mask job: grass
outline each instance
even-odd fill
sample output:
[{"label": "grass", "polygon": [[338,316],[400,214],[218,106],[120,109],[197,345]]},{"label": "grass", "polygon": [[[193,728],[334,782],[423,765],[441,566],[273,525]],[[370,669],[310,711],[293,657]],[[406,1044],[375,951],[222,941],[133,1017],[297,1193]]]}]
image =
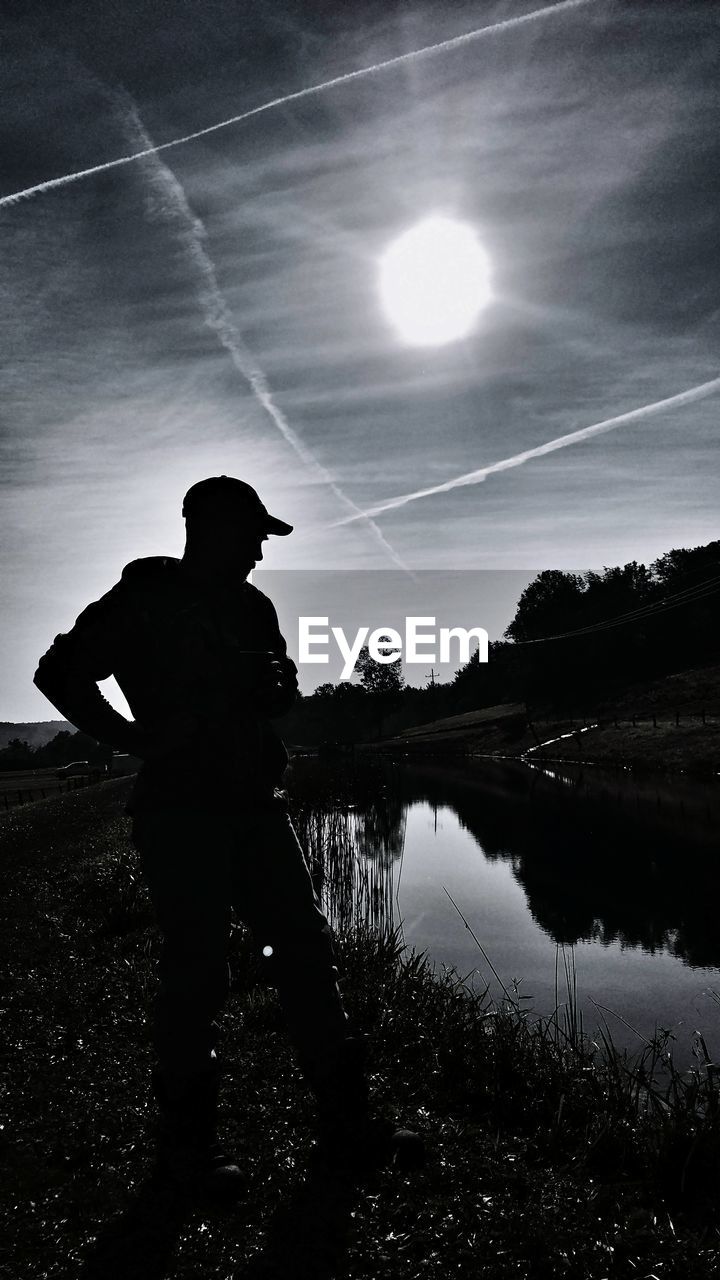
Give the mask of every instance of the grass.
[{"label": "grass", "polygon": [[[407,1175],[391,1169],[351,1191],[314,1184],[303,1175],[313,1129],[313,1107],[287,1042],[275,992],[263,984],[244,928],[234,929],[231,945],[233,992],[223,1019],[226,1136],[250,1174],[253,1191],[247,1206],[226,1217],[148,1199],[146,1179],[152,1157],[148,1026],[159,940],[121,810],[127,783],[122,780],[11,812],[2,822],[7,915],[2,999],[6,1045],[0,1134],[8,1172],[2,1208],[0,1277],[15,1280],[139,1276],[182,1280],[339,1275],[351,1280],[459,1276],[489,1280],[549,1277],[703,1279],[717,1274],[720,1263],[720,1115],[717,1070],[699,1043],[696,1070],[677,1073],[663,1032],[633,1057],[616,1049],[606,1027],[594,1041],[583,1032],[571,956],[558,951],[557,1008],[550,1019],[536,1018],[512,986],[499,1004],[472,990],[451,970],[434,971],[426,956],[405,952],[391,915],[392,887],[382,858],[362,874],[353,864],[353,842],[369,833],[343,792],[303,794],[293,805],[317,875],[323,875],[346,922],[337,936],[345,1000],[358,1025],[370,1035],[372,1088],[379,1108],[425,1134],[430,1154],[425,1168]],[[382,831],[389,798],[375,795],[371,831]],[[362,888],[354,909],[342,899]]]},{"label": "grass", "polygon": [[[603,765],[619,765],[653,773],[674,773],[683,772],[707,779],[717,776],[720,759],[720,719],[716,716],[703,724],[698,716],[693,722],[687,718],[678,726],[670,713],[657,718],[656,726],[649,720],[634,725],[630,723],[606,724],[591,728],[579,735],[572,735],[532,754],[535,761],[541,756],[547,759],[592,763]],[[555,735],[553,728],[543,724],[539,729],[543,737]],[[558,732],[568,732],[569,725],[558,726]]]},{"label": "grass", "polygon": [[[640,772],[675,774],[681,772],[705,779],[716,777],[720,766],[720,666],[708,666],[636,683],[601,699],[582,694],[576,701],[574,718],[565,706],[532,707],[533,730],[512,720],[436,733],[431,722],[405,739],[401,735],[393,744],[383,744],[383,749],[413,752],[519,756],[531,749],[535,757],[631,768]],[[583,726],[583,722],[599,725],[589,731],[554,742],[541,753],[535,751],[538,736],[544,741]]]}]

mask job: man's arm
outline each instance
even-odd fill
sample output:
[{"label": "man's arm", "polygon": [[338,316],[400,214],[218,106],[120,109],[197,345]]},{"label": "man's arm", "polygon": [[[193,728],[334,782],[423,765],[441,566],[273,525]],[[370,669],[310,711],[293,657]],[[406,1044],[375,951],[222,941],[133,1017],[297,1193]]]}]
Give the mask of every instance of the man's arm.
[{"label": "man's arm", "polygon": [[128,627],[131,604],[126,584],[122,580],[99,600],[91,604],[81,613],[68,633],[58,635],[46,653],[40,660],[33,682],[66,719],[83,732],[122,751],[141,754],[142,736],[139,726],[129,721],[112,707],[99,690],[97,681],[108,678],[113,672],[117,653]]},{"label": "man's arm", "polygon": [[271,601],[265,597],[270,623],[272,659],[270,680],[263,709],[266,715],[272,718],[281,716],[287,713],[295,703],[298,693],[297,668],[294,662],[288,657],[286,642],[280,630],[276,611]]}]

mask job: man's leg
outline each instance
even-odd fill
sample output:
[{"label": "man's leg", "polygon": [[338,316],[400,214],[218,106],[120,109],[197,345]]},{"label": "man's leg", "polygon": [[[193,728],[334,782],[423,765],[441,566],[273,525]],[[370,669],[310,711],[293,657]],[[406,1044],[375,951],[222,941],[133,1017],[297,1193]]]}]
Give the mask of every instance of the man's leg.
[{"label": "man's leg", "polygon": [[227,954],[230,926],[229,835],[220,822],[207,818],[201,811],[158,809],[141,814],[133,823],[133,840],[140,853],[142,869],[149,887],[158,924],[163,936],[154,1027],[154,1044],[160,1068],[168,1079],[194,1076],[214,1069],[217,1028],[214,1020],[228,995],[229,983]]},{"label": "man's leg", "polygon": [[157,1064],[153,1072],[153,1090],[160,1109],[159,1164],[161,1171],[186,1182],[197,1173],[215,1175],[215,1184],[240,1178],[239,1170],[218,1148],[215,1139],[219,1079],[216,1053],[217,1027],[215,1020],[227,996],[229,983],[227,954],[230,924],[230,889],[229,866],[231,837],[223,821],[199,810],[168,809],[147,810],[133,820],[133,835],[163,937],[153,1035]]},{"label": "man's leg", "polygon": [[233,868],[233,904],[240,917],[248,923],[259,951],[263,954],[268,980],[277,988],[292,1042],[304,1067],[306,1060],[330,1052],[351,1033],[338,984],[338,973],[331,929],[317,899],[304,855],[287,813],[269,809],[242,814],[238,819],[236,853]]},{"label": "man's leg", "polygon": [[289,819],[283,812],[269,810],[242,815],[238,822],[236,875],[233,901],[238,913],[250,926],[258,951],[272,954],[265,959],[269,980],[276,988],[302,1072],[316,1098],[319,1115],[319,1155],[339,1168],[377,1162],[378,1130],[371,1131],[363,1036],[355,1035],[341,1000],[331,929],[315,894],[307,863]]}]

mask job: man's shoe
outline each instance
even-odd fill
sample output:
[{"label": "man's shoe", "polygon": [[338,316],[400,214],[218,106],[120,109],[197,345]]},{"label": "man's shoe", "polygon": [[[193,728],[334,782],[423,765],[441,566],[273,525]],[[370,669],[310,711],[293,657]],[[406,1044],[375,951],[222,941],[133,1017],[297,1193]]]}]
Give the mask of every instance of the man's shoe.
[{"label": "man's shoe", "polygon": [[154,1179],[172,1188],[180,1195],[201,1199],[220,1206],[234,1204],[245,1197],[248,1191],[248,1180],[238,1164],[223,1151],[219,1143],[200,1149],[177,1144],[160,1143],[153,1172]]},{"label": "man's shoe", "polygon": [[403,1128],[397,1129],[389,1122],[369,1118],[362,1126],[329,1132],[321,1129],[310,1155],[311,1168],[316,1172],[344,1177],[369,1175],[389,1166],[405,1172],[419,1168],[425,1163],[425,1145],[421,1136],[414,1131]]},{"label": "man's shoe", "polygon": [[368,1083],[365,1073],[365,1043],[364,1038],[349,1036],[339,1046],[332,1059],[304,1066],[305,1074],[318,1104],[318,1139],[311,1153],[311,1165],[315,1170],[349,1176],[367,1174],[389,1165],[402,1170],[417,1168],[424,1163],[425,1150],[422,1138],[414,1131],[395,1127],[389,1120],[371,1115]]}]

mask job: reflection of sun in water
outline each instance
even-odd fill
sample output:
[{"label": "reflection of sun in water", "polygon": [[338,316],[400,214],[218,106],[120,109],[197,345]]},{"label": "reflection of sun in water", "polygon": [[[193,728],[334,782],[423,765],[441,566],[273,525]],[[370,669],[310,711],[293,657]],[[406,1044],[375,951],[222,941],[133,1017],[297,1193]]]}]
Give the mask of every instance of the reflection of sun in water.
[{"label": "reflection of sun in water", "polygon": [[466,224],[444,216],[431,216],[400,235],[387,249],[380,260],[380,295],[385,312],[403,340],[410,345],[440,346],[469,334],[482,308],[490,301],[489,261],[472,228]]}]

